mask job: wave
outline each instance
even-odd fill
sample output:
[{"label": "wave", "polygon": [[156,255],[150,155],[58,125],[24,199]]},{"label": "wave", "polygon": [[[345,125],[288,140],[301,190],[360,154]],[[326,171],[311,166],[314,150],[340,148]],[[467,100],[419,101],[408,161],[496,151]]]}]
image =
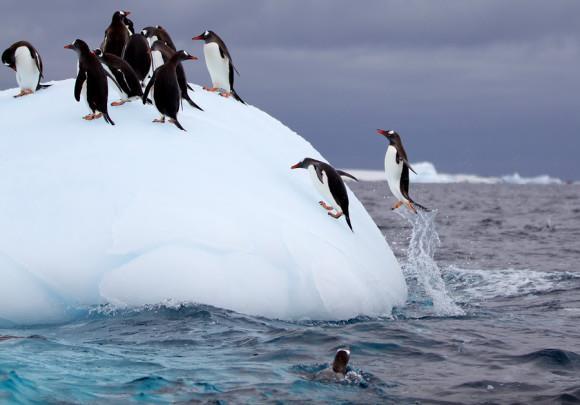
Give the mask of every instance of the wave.
[{"label": "wave", "polygon": [[[551,184],[564,184],[561,179],[546,175],[542,175],[533,177],[523,177],[517,172],[510,175],[506,175],[498,177],[489,177],[470,174],[453,174],[439,173],[436,169],[434,164],[430,162],[418,162],[411,165],[418,174],[411,173],[411,181],[417,183],[461,183],[484,184],[538,184],[542,185]],[[385,181],[384,171],[380,170],[347,169],[348,172],[352,174],[360,180],[367,181]]]}]

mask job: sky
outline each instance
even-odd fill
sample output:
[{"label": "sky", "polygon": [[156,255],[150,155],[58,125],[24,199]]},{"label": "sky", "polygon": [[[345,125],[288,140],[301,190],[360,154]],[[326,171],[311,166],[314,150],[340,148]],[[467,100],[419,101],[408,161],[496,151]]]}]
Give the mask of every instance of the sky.
[{"label": "sky", "polygon": [[[236,78],[236,90],[246,101],[270,113],[310,141],[335,167],[382,169],[386,140],[375,134],[375,128],[392,129],[399,131],[411,162],[431,161],[440,172],[497,175],[517,172],[526,176],[545,174],[573,180],[580,178],[580,1],[490,0],[411,0],[389,1],[298,0],[110,1],[53,0],[49,1],[3,0],[0,12],[0,48],[6,48],[18,40],[28,40],[37,48],[44,60],[46,80],[69,78],[76,74],[76,56],[62,47],[79,37],[97,48],[115,10],[130,10],[136,28],[159,24],[168,30],[177,46],[201,58],[185,65],[189,81],[202,85],[210,84],[201,43],[190,39],[210,28],[223,38],[241,75]],[[0,66],[0,90],[17,86],[12,70]]]}]

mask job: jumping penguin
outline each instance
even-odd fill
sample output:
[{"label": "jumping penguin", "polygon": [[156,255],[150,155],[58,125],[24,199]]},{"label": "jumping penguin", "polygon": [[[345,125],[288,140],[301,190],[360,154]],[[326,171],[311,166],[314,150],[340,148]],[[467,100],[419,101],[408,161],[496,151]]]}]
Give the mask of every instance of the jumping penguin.
[{"label": "jumping penguin", "polygon": [[390,141],[386,151],[384,163],[387,180],[390,190],[397,200],[392,209],[397,209],[403,204],[409,208],[412,212],[417,213],[415,206],[428,212],[429,209],[413,201],[409,196],[409,169],[416,174],[415,170],[413,169],[408,161],[407,156],[400,137],[396,131],[390,130],[389,131],[378,129],[377,134],[384,136]]},{"label": "jumping penguin", "polygon": [[104,39],[100,47],[104,53],[110,53],[120,57],[122,57],[123,50],[131,35],[130,27],[126,23],[126,17],[131,13],[128,11],[116,11],[113,15],[111,23],[105,32]]},{"label": "jumping penguin", "polygon": [[40,84],[40,79],[43,78],[43,65],[41,57],[35,48],[29,43],[25,41],[18,41],[5,50],[2,55],[2,63],[11,68],[16,72],[16,79],[20,89],[20,93],[14,96],[16,98],[32,94],[38,90],[50,87],[50,85]]},{"label": "jumping penguin", "polygon": [[204,33],[192,38],[194,40],[204,40],[204,54],[208,71],[211,77],[213,87],[209,88],[204,87],[204,89],[213,92],[219,91],[221,96],[228,97],[231,95],[237,100],[246,104],[239,96],[234,89],[234,72],[240,75],[234,66],[229,52],[223,40],[216,34],[212,31],[205,31]]},{"label": "jumping penguin", "polygon": [[[166,63],[176,52],[166,44],[160,40],[156,40],[153,44],[151,48],[152,53],[155,59],[154,69],[158,69],[160,60],[157,54],[161,56],[162,63]],[[176,67],[176,74],[181,93],[182,98],[188,102],[193,107],[203,111],[203,109],[196,104],[190,97],[188,93],[188,89],[194,90],[188,85],[184,69],[180,61]]]},{"label": "jumping penguin", "polygon": [[151,58],[150,47],[146,37],[141,34],[134,34],[129,39],[122,53],[122,58],[132,67],[141,83],[143,83],[151,68]]},{"label": "jumping penguin", "polygon": [[[347,223],[351,230],[353,230],[350,219],[348,194],[341,176],[348,177],[357,180],[355,177],[343,171],[335,169],[327,163],[311,158],[306,158],[290,167],[296,169],[300,168],[308,170],[313,184],[320,194],[329,204],[322,200],[318,202],[323,208],[327,210],[329,215],[336,219],[344,215]],[[332,212],[336,209],[336,213]]]},{"label": "jumping penguin", "polygon": [[120,100],[112,102],[110,106],[119,106],[129,101],[133,98],[137,98],[141,99],[143,95],[141,84],[133,68],[124,60],[112,54],[104,53],[99,49],[93,51],[98,58],[108,75],[114,77],[115,80],[111,80],[119,92]]},{"label": "jumping penguin", "polygon": [[181,91],[178,83],[176,71],[178,63],[185,60],[197,60],[196,56],[190,55],[186,51],[180,50],[173,55],[167,62],[156,70],[148,83],[143,95],[143,103],[145,104],[150,90],[153,86],[153,95],[154,103],[161,115],[161,119],[155,119],[153,122],[165,123],[165,117],[169,117],[171,122],[175,124],[180,129],[185,131],[177,119],[177,115],[181,102]]},{"label": "jumping penguin", "polygon": [[115,125],[109,116],[107,109],[108,91],[107,74],[96,55],[91,51],[86,43],[80,39],[76,39],[72,44],[66,45],[63,48],[75,50],[79,58],[79,69],[75,84],[74,91],[75,98],[78,102],[82,96],[86,101],[89,108],[93,113],[83,117],[86,120],[93,120],[104,116],[105,121],[111,125]]}]

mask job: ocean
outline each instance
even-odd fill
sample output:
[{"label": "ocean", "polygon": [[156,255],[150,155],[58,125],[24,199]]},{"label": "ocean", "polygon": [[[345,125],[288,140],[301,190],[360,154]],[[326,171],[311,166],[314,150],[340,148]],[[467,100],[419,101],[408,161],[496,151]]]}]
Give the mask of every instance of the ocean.
[{"label": "ocean", "polygon": [[[385,182],[348,183],[374,219],[402,265],[410,289],[407,306],[395,309],[392,316],[378,319],[362,317],[339,322],[288,322],[246,315],[203,305],[159,305],[124,311],[106,306],[92,308],[66,324],[0,329],[0,403],[177,403],[194,401],[228,403],[251,402],[452,403],[580,403],[580,185],[443,184],[411,184],[411,195],[435,211],[414,216],[402,209],[393,213]],[[321,380],[318,373],[329,365],[337,348],[351,349],[350,371],[344,381]]]}]

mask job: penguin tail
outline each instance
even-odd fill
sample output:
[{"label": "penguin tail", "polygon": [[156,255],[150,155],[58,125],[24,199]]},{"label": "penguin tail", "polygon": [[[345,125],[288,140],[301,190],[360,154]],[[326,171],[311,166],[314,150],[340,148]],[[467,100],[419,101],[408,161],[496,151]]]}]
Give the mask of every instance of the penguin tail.
[{"label": "penguin tail", "polygon": [[194,90],[188,82],[187,84],[187,88],[192,91],[194,91]]},{"label": "penguin tail", "polygon": [[235,99],[243,104],[246,104],[246,102],[238,95],[236,91],[232,89],[232,94]]},{"label": "penguin tail", "polygon": [[187,132],[181,125],[177,119],[177,118],[173,119],[172,120],[172,121],[180,130],[185,131]]},{"label": "penguin tail", "polygon": [[354,231],[351,224],[350,217],[348,212],[345,212],[344,215],[347,223],[352,232],[354,232]]},{"label": "penguin tail", "polygon": [[204,111],[201,107],[196,104],[188,95],[187,97],[183,97],[189,104],[191,106],[200,110],[200,111]]},{"label": "penguin tail", "polygon": [[431,209],[428,208],[420,204],[413,201],[411,201],[413,205],[414,206],[426,212],[431,212]]},{"label": "penguin tail", "polygon": [[110,117],[108,113],[109,112],[104,112],[103,115],[104,118],[107,123],[109,123],[109,124],[114,126],[115,124]]},{"label": "penguin tail", "polygon": [[36,90],[39,90],[48,88],[52,86],[52,84],[41,84],[39,83]]}]

